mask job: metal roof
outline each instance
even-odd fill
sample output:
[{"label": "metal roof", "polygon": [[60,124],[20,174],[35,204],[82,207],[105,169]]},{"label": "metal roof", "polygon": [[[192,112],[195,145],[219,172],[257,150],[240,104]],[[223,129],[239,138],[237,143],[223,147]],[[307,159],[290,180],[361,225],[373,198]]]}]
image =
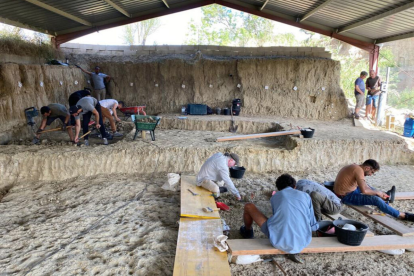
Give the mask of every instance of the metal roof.
[{"label": "metal roof", "polygon": [[0,22],[22,27],[49,34],[56,37],[56,43],[60,44],[70,40],[96,31],[178,12],[211,4],[218,4],[298,27],[334,37],[362,48],[375,44],[402,39],[414,36],[414,0],[376,0],[366,1],[344,0],[86,0],[72,0],[68,1],[58,0],[0,0]]}]

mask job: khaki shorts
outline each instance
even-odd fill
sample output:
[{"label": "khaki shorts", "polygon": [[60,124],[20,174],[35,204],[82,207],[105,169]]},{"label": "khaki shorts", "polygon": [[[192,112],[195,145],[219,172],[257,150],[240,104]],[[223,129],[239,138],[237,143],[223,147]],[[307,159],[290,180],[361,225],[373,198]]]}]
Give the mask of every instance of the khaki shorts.
[{"label": "khaki shorts", "polygon": [[365,95],[363,95],[359,93],[357,94],[355,94],[356,100],[356,106],[354,107],[359,108],[363,108],[365,104]]}]

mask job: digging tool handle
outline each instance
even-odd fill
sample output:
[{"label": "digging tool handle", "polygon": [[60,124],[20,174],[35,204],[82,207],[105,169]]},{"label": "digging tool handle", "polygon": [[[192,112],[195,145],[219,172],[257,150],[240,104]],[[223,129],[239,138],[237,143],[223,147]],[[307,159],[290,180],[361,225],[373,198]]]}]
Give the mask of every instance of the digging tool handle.
[{"label": "digging tool handle", "polygon": [[81,139],[92,132],[93,131],[89,131],[80,137],[79,136],[79,141]]},{"label": "digging tool handle", "polygon": [[62,129],[60,128],[54,128],[56,129],[51,129],[42,131],[37,134],[42,134],[43,133],[57,131]]}]

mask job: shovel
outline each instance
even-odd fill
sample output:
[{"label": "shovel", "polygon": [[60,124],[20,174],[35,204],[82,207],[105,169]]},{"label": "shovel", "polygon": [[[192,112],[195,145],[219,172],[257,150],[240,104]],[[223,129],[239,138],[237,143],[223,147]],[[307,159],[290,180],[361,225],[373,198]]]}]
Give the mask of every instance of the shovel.
[{"label": "shovel", "polygon": [[231,107],[231,118],[232,122],[231,120],[231,125],[229,129],[229,131],[233,133],[237,132],[238,126],[239,125],[234,125],[234,121],[233,117],[232,106]]}]

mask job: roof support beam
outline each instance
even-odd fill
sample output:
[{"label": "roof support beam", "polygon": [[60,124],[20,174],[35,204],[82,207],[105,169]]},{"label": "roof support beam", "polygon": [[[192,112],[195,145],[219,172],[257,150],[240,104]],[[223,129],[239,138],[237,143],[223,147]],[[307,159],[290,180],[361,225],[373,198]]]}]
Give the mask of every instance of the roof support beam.
[{"label": "roof support beam", "polygon": [[389,11],[380,14],[372,17],[353,24],[343,27],[338,28],[338,33],[340,33],[348,31],[370,23],[384,18],[393,15],[404,11],[408,9],[410,9],[414,7],[414,2],[412,2],[407,4]]},{"label": "roof support beam", "polygon": [[266,0],[260,9],[261,10],[263,10],[269,1],[270,0]]},{"label": "roof support beam", "polygon": [[170,8],[167,2],[167,0],[162,0],[166,7],[169,8]]},{"label": "roof support beam", "polygon": [[84,25],[88,26],[92,26],[92,23],[70,14],[58,9],[48,5],[44,3],[37,0],[24,0],[32,4],[47,10],[62,16],[77,22]]},{"label": "roof support beam", "polygon": [[110,0],[102,0],[105,2],[113,8],[120,12],[121,13],[128,17],[131,17],[131,15],[125,10]]},{"label": "roof support beam", "polygon": [[414,37],[414,32],[410,32],[405,34],[399,35],[397,35],[385,38],[379,39],[376,42],[377,44],[389,42],[398,40],[405,39],[409,38]]},{"label": "roof support beam", "polygon": [[49,31],[36,27],[24,24],[16,21],[10,20],[6,18],[0,17],[0,22],[6,24],[18,27],[27,29],[38,32],[45,33],[51,35],[56,35],[53,33],[49,33]]},{"label": "roof support beam", "polygon": [[300,20],[300,22],[301,22],[312,16],[312,15],[316,13],[324,8],[333,1],[335,0],[326,0],[325,2],[315,8],[304,15]]}]

